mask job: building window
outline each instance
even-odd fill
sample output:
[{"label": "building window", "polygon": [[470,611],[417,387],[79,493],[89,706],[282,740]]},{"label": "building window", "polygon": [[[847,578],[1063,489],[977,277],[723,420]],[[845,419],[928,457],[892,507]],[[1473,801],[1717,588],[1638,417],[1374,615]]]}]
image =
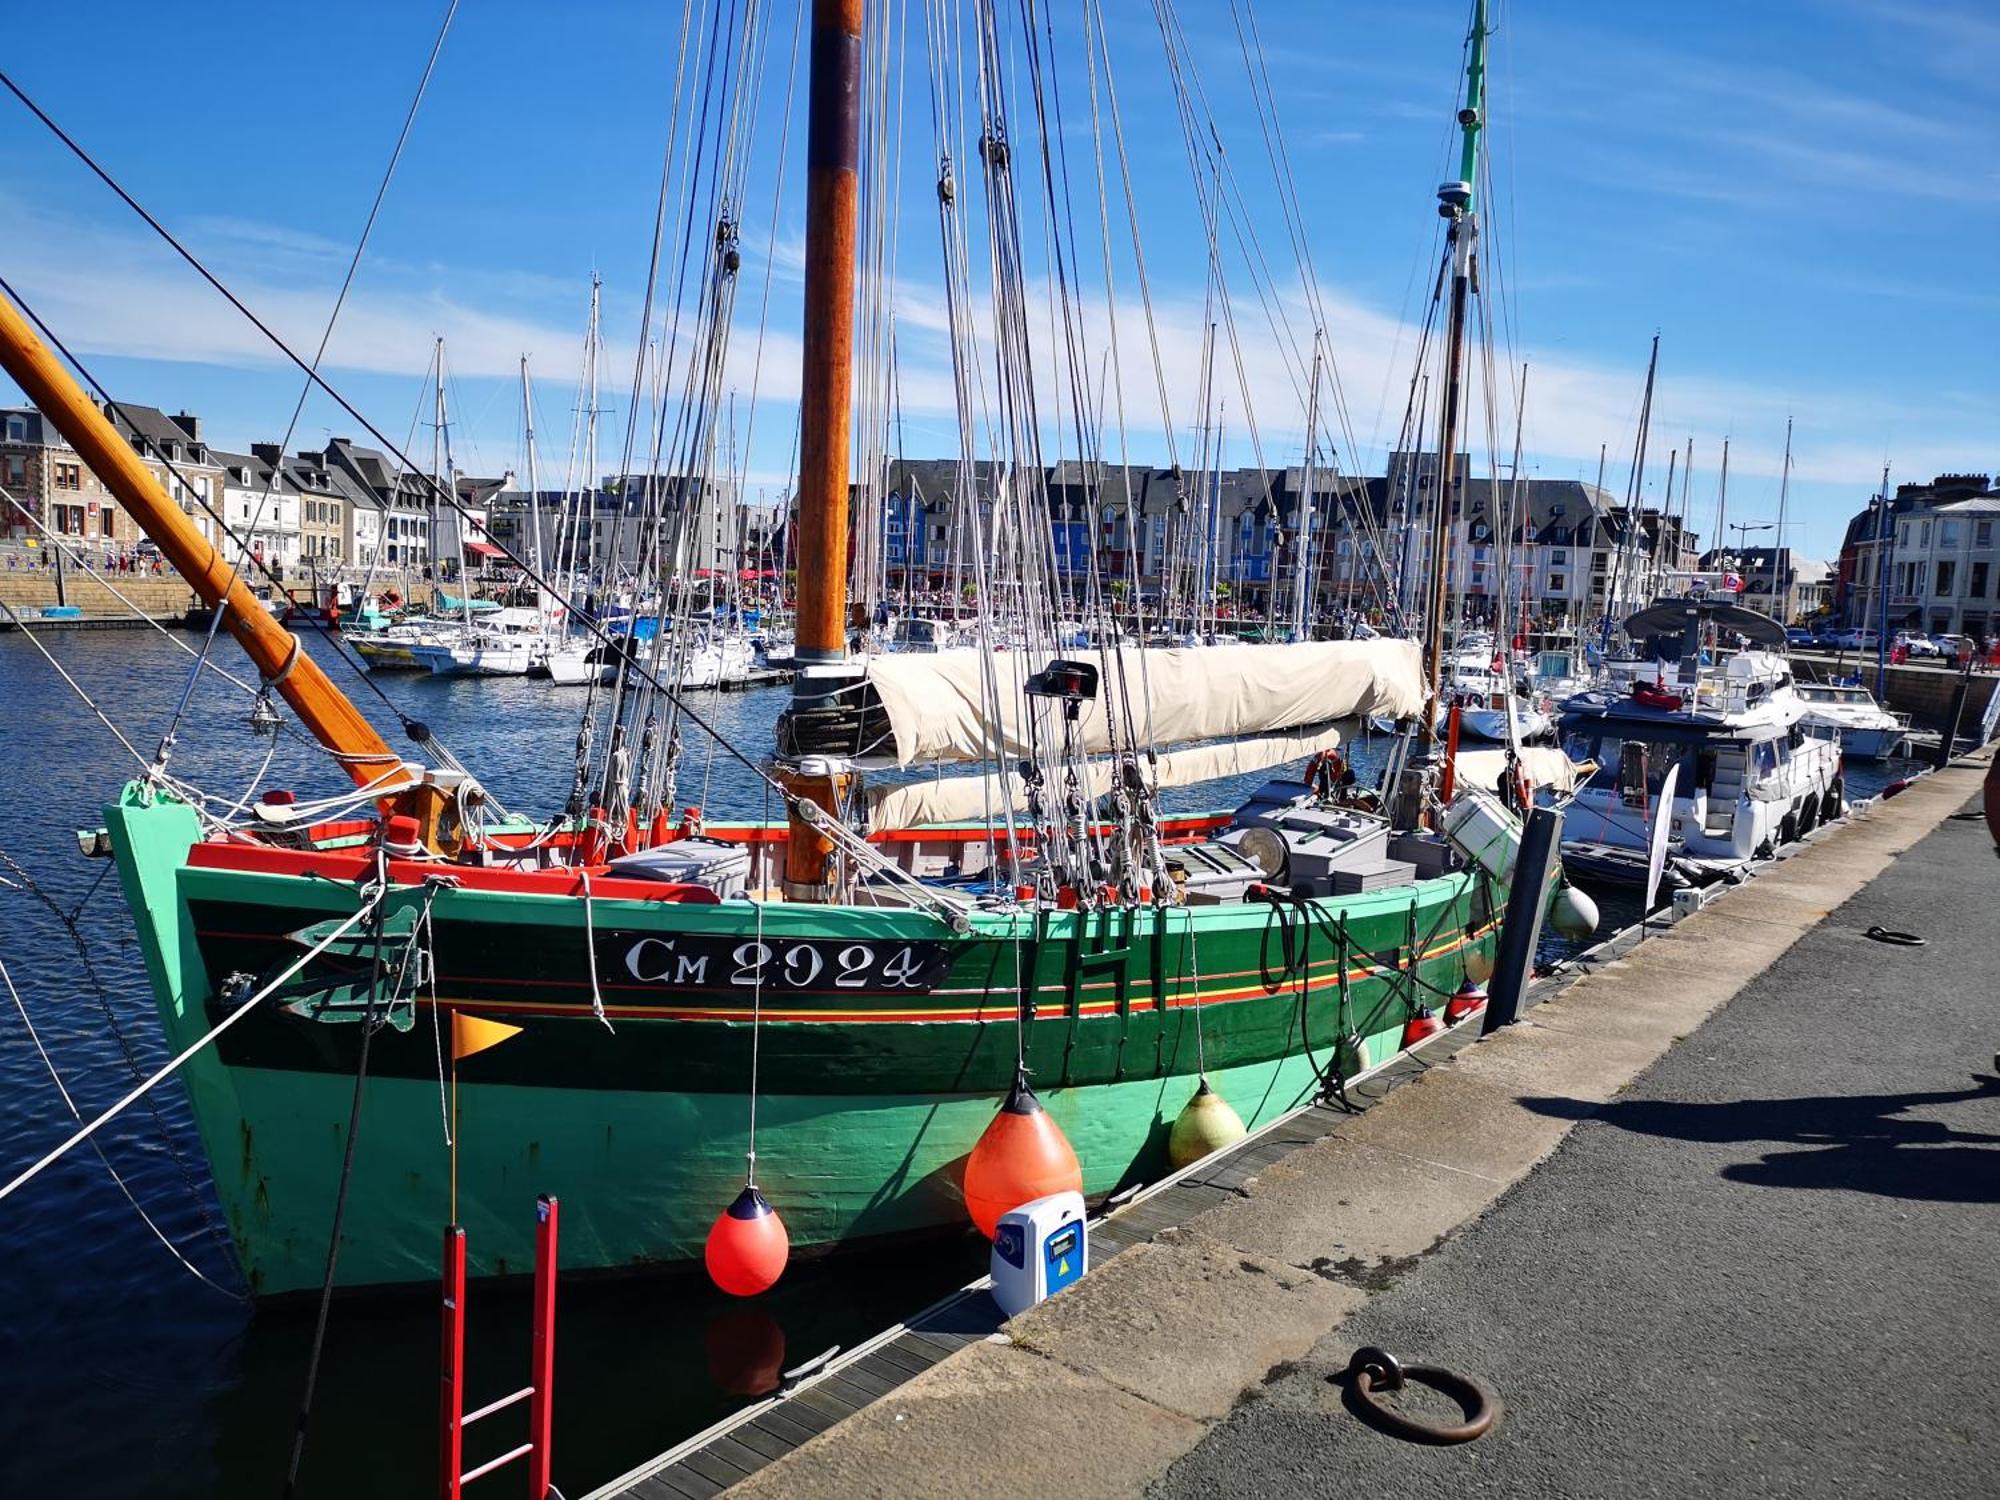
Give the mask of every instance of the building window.
[{"label": "building window", "polygon": [[58,462],[53,466],[54,486],[57,490],[80,491],[82,487],[80,464],[74,463]]},{"label": "building window", "polygon": [[1555,594],[1561,594],[1565,592],[1567,583],[1566,576],[1562,574],[1551,574],[1549,579],[1548,592]]},{"label": "building window", "polygon": [[1566,549],[1551,549],[1549,558],[1550,564],[1554,566],[1562,566],[1567,564]]},{"label": "building window", "polygon": [[1974,545],[1982,547],[1992,545],[1992,523],[1988,521],[1981,521],[1974,524]]},{"label": "building window", "polygon": [[1972,598],[1982,598],[1986,597],[1989,565],[1986,561],[1974,561],[1970,566],[1967,595]]},{"label": "building window", "polygon": [[1960,523],[1953,520],[1944,520],[1939,523],[1939,544],[1941,548],[1955,549],[1961,545],[1962,535]]},{"label": "building window", "polygon": [[26,461],[24,456],[11,454],[4,457],[4,463],[0,465],[0,471],[4,471],[4,482],[9,486],[17,488],[25,487],[27,480]]},{"label": "building window", "polygon": [[1935,565],[1934,594],[1939,597],[1948,597],[1953,593],[1954,565],[1951,561],[1938,561]]},{"label": "building window", "polygon": [[6,428],[7,440],[11,442],[26,442],[26,418],[21,415],[14,415],[10,414],[7,419]]},{"label": "building window", "polygon": [[1919,546],[1926,549],[1930,548],[1931,542],[1932,525],[1929,521],[1921,522],[1919,541]]}]

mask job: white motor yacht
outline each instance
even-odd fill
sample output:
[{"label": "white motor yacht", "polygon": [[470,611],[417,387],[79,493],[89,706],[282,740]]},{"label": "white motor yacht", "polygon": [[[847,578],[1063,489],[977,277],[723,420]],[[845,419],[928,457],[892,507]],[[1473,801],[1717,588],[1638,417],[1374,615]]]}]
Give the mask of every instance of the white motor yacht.
[{"label": "white motor yacht", "polygon": [[1910,716],[1883,709],[1868,690],[1857,682],[1797,684],[1797,692],[1808,708],[1803,722],[1809,733],[1836,739],[1846,755],[1857,760],[1878,761],[1899,753],[1911,730]]},{"label": "white motor yacht", "polygon": [[[1657,681],[1578,695],[1564,704],[1560,723],[1565,749],[1573,761],[1594,761],[1599,768],[1576,794],[1564,828],[1564,858],[1577,873],[1644,883],[1650,842],[1668,771],[1676,767],[1668,841],[1669,879],[1700,880],[1728,874],[1844,811],[1839,743],[1806,732],[1808,710],[1783,655],[1783,629],[1753,610],[1689,600],[1654,604],[1625,623],[1634,640],[1685,632],[1681,662],[1656,665]],[[1705,664],[1699,634],[1710,622],[1750,638],[1752,647]]]}]

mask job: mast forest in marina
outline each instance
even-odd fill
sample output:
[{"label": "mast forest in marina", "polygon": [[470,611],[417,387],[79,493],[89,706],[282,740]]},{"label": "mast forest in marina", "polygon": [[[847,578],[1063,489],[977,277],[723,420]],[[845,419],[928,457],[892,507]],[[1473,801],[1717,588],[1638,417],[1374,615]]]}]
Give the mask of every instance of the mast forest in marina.
[{"label": "mast forest in marina", "polygon": [[[1105,368],[1069,304],[1060,393],[1038,391],[1030,353],[1023,169],[1058,133],[1054,95],[1012,70],[1054,66],[1045,35],[1007,30],[995,5],[926,6],[944,255],[966,478],[978,432],[997,444],[993,504],[966,506],[970,565],[987,608],[960,650],[856,657],[845,569],[854,343],[857,270],[882,269],[856,216],[873,153],[889,147],[887,38],[857,0],[814,0],[809,21],[806,286],[798,497],[797,687],[770,761],[746,747],[720,747],[759,768],[772,817],[702,830],[670,817],[682,734],[707,732],[665,645],[687,616],[664,564],[685,510],[656,493],[629,518],[642,539],[633,593],[681,615],[608,684],[586,683],[570,803],[536,818],[500,811],[474,776],[427,739],[410,762],[392,750],[173,504],[10,303],[0,307],[0,357],[208,603],[227,601],[226,627],[353,784],[353,791],[233,812],[156,767],[107,808],[108,832],[172,1051],[233,1022],[182,1069],[244,1270],[260,1292],[319,1284],[364,1047],[366,1128],[356,1140],[339,1276],[350,1285],[428,1281],[446,1219],[466,1224],[481,1273],[527,1263],[522,1194],[561,1194],[566,1265],[612,1267],[687,1260],[751,1176],[803,1248],[964,1224],[962,1166],[1005,1095],[1027,1080],[1076,1150],[1083,1190],[1098,1196],[1162,1171],[1170,1123],[1205,1081],[1254,1126],[1329,1091],[1437,1029],[1440,1001],[1489,973],[1519,824],[1465,775],[1447,799],[1445,751],[1401,758],[1392,819],[1338,759],[1342,727],[1375,716],[1428,736],[1441,662],[1444,502],[1438,500],[1427,637],[1201,646],[1121,645],[1102,577],[1065,578],[1053,553],[1043,427],[1074,445],[1092,516],[1116,500],[1102,446],[1120,424],[1084,373]],[[739,56],[700,104],[728,122],[711,175],[672,179],[706,213],[681,402],[661,400],[649,470],[715,475],[719,372],[740,253],[743,160],[770,16],[749,6]],[[1453,341],[1463,343],[1486,18],[1474,7],[1462,194],[1454,190]],[[1160,788],[1302,762],[1235,813],[1168,816]],[[1081,17],[1105,130],[1120,128],[1101,11],[1093,0]],[[576,543],[559,559],[513,556],[525,578],[584,622],[561,573],[584,566]],[[519,1033],[460,1061],[447,1056],[448,1017],[503,1022]],[[1449,352],[1440,459],[1452,472],[1463,350]],[[440,1077],[455,1068],[459,1125],[451,1146],[440,1133]],[[1059,201],[1045,205],[1066,267],[1084,264]],[[990,318],[972,316],[972,264],[992,266]],[[630,473],[646,372],[643,347],[621,473]],[[1194,173],[1211,236],[1232,209]],[[1194,66],[1184,36],[1164,28],[1177,68]],[[465,516],[444,472],[434,498]],[[1079,621],[1102,646],[1067,645]],[[630,641],[591,621],[600,647]]]}]

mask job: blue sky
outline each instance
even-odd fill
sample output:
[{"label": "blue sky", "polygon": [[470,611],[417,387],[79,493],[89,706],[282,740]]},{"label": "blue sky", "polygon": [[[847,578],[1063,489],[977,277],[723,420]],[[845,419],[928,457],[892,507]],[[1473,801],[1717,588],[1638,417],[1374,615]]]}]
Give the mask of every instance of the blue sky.
[{"label": "blue sky", "polygon": [[[1695,442],[1694,521],[1709,530],[1721,437],[1733,436],[1731,519],[1774,519],[1785,418],[1797,417],[1794,544],[1830,557],[1842,523],[1892,463],[1897,480],[2000,466],[2000,296],[1992,270],[2000,237],[2000,12],[1971,0],[1681,0],[1674,4],[1508,0],[1498,6],[1490,109],[1496,193],[1487,217],[1516,337],[1498,353],[1530,363],[1526,443],[1536,473],[1590,478],[1609,444],[1611,488],[1621,493],[1649,337],[1662,334],[1657,443]],[[335,381],[392,436],[410,432],[434,333],[450,341],[462,461],[483,473],[520,465],[514,360],[534,357],[545,480],[560,478],[590,271],[605,277],[605,404],[623,421],[682,14],[676,2],[464,0],[328,364]],[[178,8],[117,1],[15,10],[7,68],[252,303],[308,349],[318,333],[444,6],[442,0],[346,0],[340,7],[220,3]],[[1437,229],[1431,194],[1446,168],[1466,3],[1259,0],[1253,9],[1304,213],[1311,265],[1364,467],[1377,473],[1398,414]],[[0,103],[0,269],[124,397],[202,413],[220,446],[278,437],[298,382],[10,99]],[[1173,417],[1182,447],[1193,424],[1206,255],[1152,3],[1104,0]],[[763,400],[745,466],[754,487],[783,484],[795,384],[802,136],[793,130],[785,201],[771,218],[793,13],[777,6],[761,73],[729,382],[746,428],[754,390]],[[908,28],[896,294],[905,442],[910,457],[953,452],[921,0],[896,0]],[[1202,85],[1294,328],[1306,309],[1226,0],[1176,0]],[[1225,246],[1248,387],[1225,392],[1233,462],[1251,462],[1240,411],[1255,409],[1267,462],[1297,462],[1304,413],[1233,246]],[[1113,241],[1131,457],[1165,458],[1120,202]],[[1083,35],[1068,4],[1055,25],[1072,173],[1086,183],[1092,154]],[[295,447],[354,426],[316,398]],[[1097,362],[1107,326],[1101,274],[1081,286]],[[1043,285],[1042,206],[1025,188],[1032,281]],[[751,381],[767,264],[771,290],[761,375]],[[1077,193],[1077,213],[1095,222],[1095,189]],[[1015,141],[1034,128],[1016,92]]]}]

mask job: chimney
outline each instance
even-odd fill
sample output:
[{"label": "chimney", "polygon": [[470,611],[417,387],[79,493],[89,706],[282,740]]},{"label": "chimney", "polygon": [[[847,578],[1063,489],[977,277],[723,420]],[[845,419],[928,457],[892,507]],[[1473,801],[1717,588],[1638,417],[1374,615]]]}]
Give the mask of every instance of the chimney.
[{"label": "chimney", "polygon": [[281,445],[272,443],[252,443],[251,454],[264,464],[275,466],[280,463],[282,456]]},{"label": "chimney", "polygon": [[182,410],[171,419],[188,437],[192,441],[197,442],[201,441],[200,418]]}]

